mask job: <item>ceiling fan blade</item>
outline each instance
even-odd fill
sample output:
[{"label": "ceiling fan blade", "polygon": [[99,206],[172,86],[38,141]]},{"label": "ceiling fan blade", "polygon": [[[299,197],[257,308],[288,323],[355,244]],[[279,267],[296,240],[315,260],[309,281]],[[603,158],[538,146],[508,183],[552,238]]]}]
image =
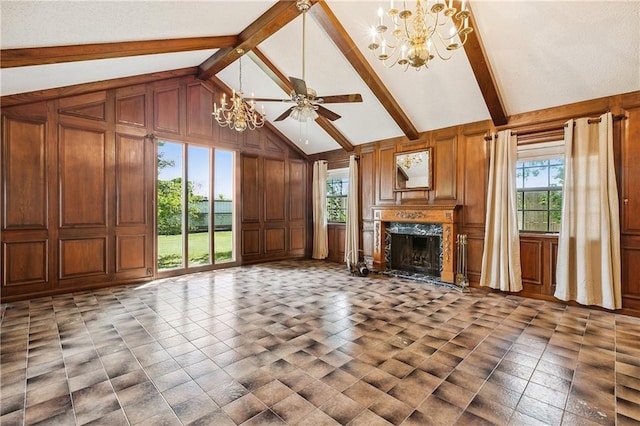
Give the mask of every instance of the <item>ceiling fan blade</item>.
[{"label": "ceiling fan blade", "polygon": [[354,94],[335,95],[327,96],[319,96],[317,101],[325,104],[330,103],[343,103],[358,102],[362,102],[362,96],[356,93]]},{"label": "ceiling fan blade", "polygon": [[283,99],[263,98],[256,98],[253,97],[249,98],[245,98],[245,101],[249,102],[253,101],[254,102],[292,102],[292,100],[290,99]]},{"label": "ceiling fan blade", "polygon": [[277,121],[281,121],[285,119],[290,115],[291,111],[294,107],[290,107],[292,108],[289,108],[274,120],[274,122]]},{"label": "ceiling fan blade", "polygon": [[317,105],[318,108],[317,111],[318,114],[330,120],[330,121],[334,121],[342,117],[338,114],[320,105]]},{"label": "ceiling fan blade", "polygon": [[290,76],[289,79],[293,87],[296,94],[300,95],[307,96],[308,93],[306,84],[304,80],[293,77]]}]

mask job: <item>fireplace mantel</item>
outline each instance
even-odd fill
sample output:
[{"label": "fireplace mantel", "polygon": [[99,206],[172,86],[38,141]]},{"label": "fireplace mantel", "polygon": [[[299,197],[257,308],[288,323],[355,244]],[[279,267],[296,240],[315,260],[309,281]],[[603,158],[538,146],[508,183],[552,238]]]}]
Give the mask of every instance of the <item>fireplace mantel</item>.
[{"label": "fireplace mantel", "polygon": [[417,223],[434,223],[441,224],[443,229],[442,241],[443,249],[443,264],[440,279],[444,282],[455,283],[455,247],[457,216],[459,205],[448,205],[439,204],[433,205],[389,206],[373,207],[374,227],[374,241],[373,268],[381,270],[385,270],[384,245],[386,228],[385,223],[394,222]]}]

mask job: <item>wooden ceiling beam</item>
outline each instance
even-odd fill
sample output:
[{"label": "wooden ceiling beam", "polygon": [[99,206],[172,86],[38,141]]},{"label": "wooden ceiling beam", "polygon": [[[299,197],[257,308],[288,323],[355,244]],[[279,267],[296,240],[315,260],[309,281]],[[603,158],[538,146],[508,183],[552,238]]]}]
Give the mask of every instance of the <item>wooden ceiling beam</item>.
[{"label": "wooden ceiling beam", "polygon": [[367,61],[330,8],[324,0],[320,0],[318,4],[312,7],[309,11],[317,22],[351,64],[361,78],[368,86],[386,110],[404,133],[409,140],[416,140],[420,136],[418,131],[403,110]]},{"label": "wooden ceiling beam", "polygon": [[[238,35],[238,42],[235,46],[221,49],[206,60],[199,67],[200,71],[198,77],[203,80],[207,80],[228,66],[240,57],[238,49],[248,52],[252,50],[262,42],[300,15],[296,6],[296,2],[291,0],[280,0]],[[314,3],[319,0],[310,0]]]},{"label": "wooden ceiling beam", "polygon": [[51,64],[126,57],[144,55],[226,48],[230,46],[235,46],[238,42],[238,37],[234,35],[222,36],[200,37],[173,39],[90,44],[29,48],[4,49],[0,51],[0,68],[6,68]]},{"label": "wooden ceiling beam", "polygon": [[253,50],[247,53],[247,55],[264,73],[288,95],[293,90],[293,86],[289,80],[264,54],[260,49],[254,48]]},{"label": "wooden ceiling beam", "polygon": [[[498,88],[497,84],[489,63],[475,22],[471,5],[467,3],[467,8],[471,14],[469,18],[469,25],[475,30],[467,35],[467,41],[464,46],[464,49],[489,112],[492,120],[495,126],[501,126],[507,124],[508,120]],[[459,10],[461,5],[460,0],[454,0],[454,7]]]},{"label": "wooden ceiling beam", "polygon": [[346,137],[333,125],[331,121],[326,118],[322,116],[318,116],[314,121],[328,134],[347,152],[354,152],[354,147]]},{"label": "wooden ceiling beam", "polygon": [[[289,80],[258,48],[255,48],[246,55],[264,72],[264,73],[288,95],[293,89],[293,88]],[[347,138],[326,118],[322,116],[320,116],[314,121],[328,134],[347,152],[352,152],[354,148]]]}]

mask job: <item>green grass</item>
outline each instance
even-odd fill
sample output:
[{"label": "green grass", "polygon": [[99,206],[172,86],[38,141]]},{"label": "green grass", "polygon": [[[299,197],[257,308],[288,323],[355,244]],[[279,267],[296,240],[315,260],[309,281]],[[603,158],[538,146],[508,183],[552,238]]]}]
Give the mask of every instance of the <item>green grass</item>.
[{"label": "green grass", "polygon": [[[158,269],[179,268],[183,266],[182,259],[182,235],[158,235]],[[189,266],[209,264],[209,233],[195,233],[189,234]],[[232,250],[232,231],[217,231],[214,233],[215,251],[215,262],[231,260]]]}]

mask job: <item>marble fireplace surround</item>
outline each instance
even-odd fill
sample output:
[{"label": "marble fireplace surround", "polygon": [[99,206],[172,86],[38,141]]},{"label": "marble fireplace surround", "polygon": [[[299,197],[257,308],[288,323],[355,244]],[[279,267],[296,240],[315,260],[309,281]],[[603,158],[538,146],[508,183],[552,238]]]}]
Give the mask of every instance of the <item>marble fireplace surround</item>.
[{"label": "marble fireplace surround", "polygon": [[374,207],[373,212],[374,226],[373,231],[374,235],[373,268],[377,270],[385,270],[385,248],[386,228],[388,223],[396,222],[407,223],[438,224],[442,225],[442,267],[440,280],[449,283],[455,283],[455,278],[456,228],[459,205],[432,204],[434,205],[396,206]]}]

